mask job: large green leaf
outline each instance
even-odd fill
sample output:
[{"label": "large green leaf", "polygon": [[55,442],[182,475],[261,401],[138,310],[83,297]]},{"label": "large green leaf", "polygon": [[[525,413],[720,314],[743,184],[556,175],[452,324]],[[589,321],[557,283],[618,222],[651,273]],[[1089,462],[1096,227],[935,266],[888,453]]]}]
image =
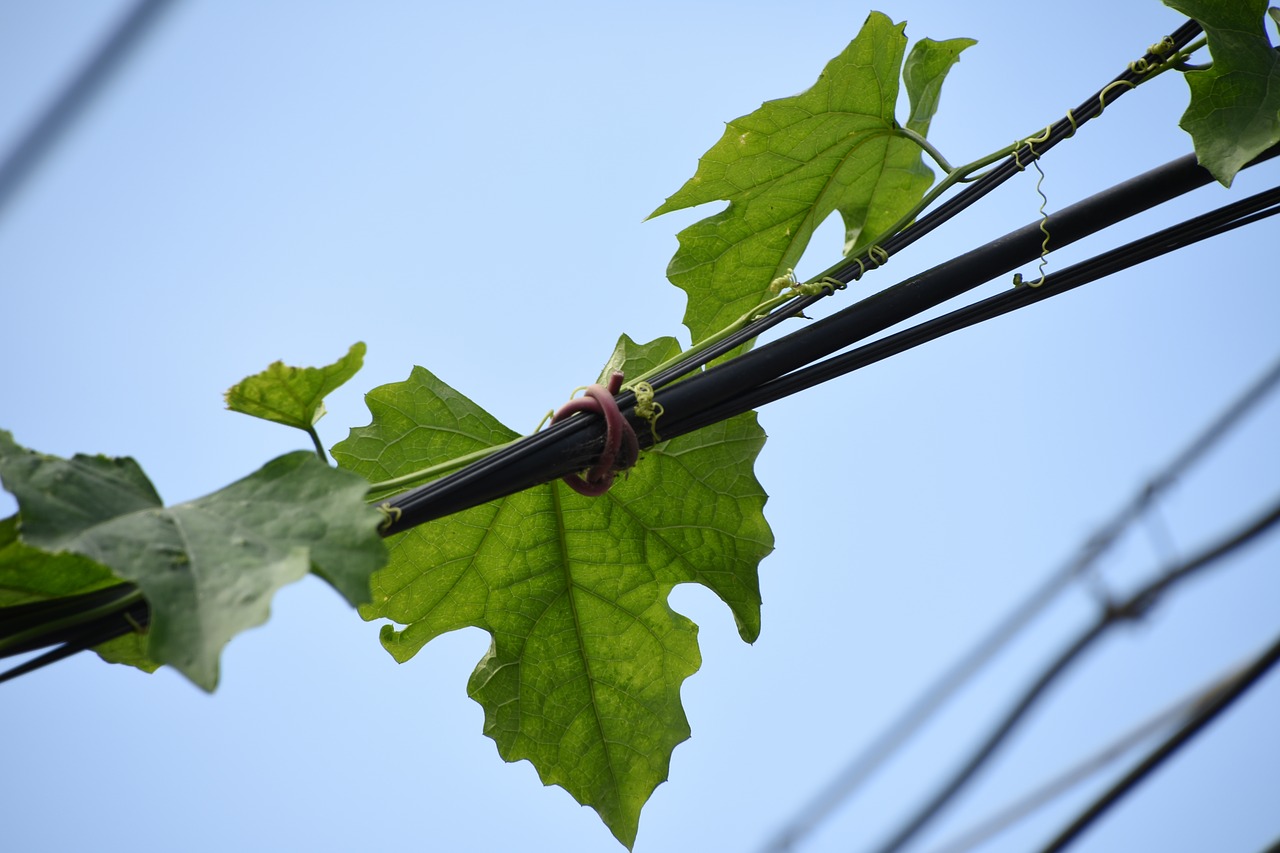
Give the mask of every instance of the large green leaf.
[{"label": "large green leaf", "polygon": [[69,552],[87,557],[140,588],[152,610],[146,655],[155,662],[173,665],[206,690],[216,687],[220,650],[236,633],[265,621],[274,591],[315,569],[356,605],[369,599],[369,575],[386,560],[376,529],[381,517],[364,503],[368,483],[353,475],[321,464],[311,453],[299,452],[278,458],[246,478],[204,498],[166,508],[134,460],[78,455],[69,460],[30,451],[16,444],[9,433],[0,431],[0,478],[19,501],[20,535],[25,544],[50,552]]},{"label": "large green leaf", "polygon": [[671,281],[689,294],[685,320],[696,342],[725,327],[766,299],[770,282],[796,266],[816,228],[834,211],[840,211],[846,228],[846,251],[860,251],[879,239],[922,198],[934,179],[916,143],[895,134],[900,72],[904,75],[912,110],[906,126],[923,137],[935,113],[943,80],[963,49],[975,43],[969,39],[917,42],[904,69],[905,27],[874,11],[850,45],[827,65],[812,88],[796,96],[767,102],[754,112],[729,123],[722,138],[700,160],[696,174],[650,216],[718,200],[731,202],[725,210],[684,229],[678,236],[680,246],[667,271]]},{"label": "large green leaf", "polygon": [[[666,600],[674,584],[696,582],[708,586],[733,610],[742,638],[753,642],[759,631],[758,563],[772,548],[772,537],[762,512],[765,496],[751,470],[765,437],[751,414],[655,447],[603,497],[585,498],[557,481],[430,523],[390,539],[390,565],[374,575],[374,602],[361,610],[367,618],[387,617],[404,627],[383,626],[382,642],[402,662],[439,634],[470,626],[489,631],[493,644],[469,681],[468,692],[485,708],[485,729],[506,761],[531,760],[545,783],[561,785],[582,803],[593,806],[618,839],[629,846],[634,842],[641,806],[666,777],[673,748],[690,734],[679,698],[680,684],[701,665],[694,623],[671,610]],[[397,476],[515,438],[515,433],[420,366],[407,381],[375,389],[367,398],[374,420],[334,447],[335,459],[372,479]],[[624,338],[610,363],[633,374],[679,351],[674,338],[639,346]]]},{"label": "large green leaf", "polygon": [[1238,170],[1255,156],[1280,141],[1280,51],[1272,47],[1264,26],[1268,0],[1164,0],[1166,5],[1198,21],[1206,33],[1212,66],[1185,74],[1192,100],[1179,125],[1192,136],[1198,160],[1223,184],[1229,186]]},{"label": "large green leaf", "polygon": [[226,392],[224,396],[228,409],[307,431],[325,414],[323,399],[347,381],[361,368],[366,350],[365,343],[358,342],[349,349],[348,353],[333,364],[320,368],[286,366],[279,360],[262,372],[246,378]]}]

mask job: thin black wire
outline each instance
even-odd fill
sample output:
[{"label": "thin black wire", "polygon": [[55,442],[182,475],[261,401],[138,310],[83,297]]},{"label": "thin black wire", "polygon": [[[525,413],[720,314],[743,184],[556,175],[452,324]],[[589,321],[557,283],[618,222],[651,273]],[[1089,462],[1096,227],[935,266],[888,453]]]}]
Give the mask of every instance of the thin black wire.
[{"label": "thin black wire", "polygon": [[1164,762],[1198,734],[1241,696],[1256,684],[1280,659],[1280,637],[1278,637],[1233,684],[1206,704],[1172,735],[1159,745],[1065,828],[1043,849],[1042,853],[1057,853],[1065,848],[1096,820],[1152,773]]},{"label": "thin black wire", "polygon": [[115,73],[138,47],[164,12],[174,4],[173,0],[139,0],[119,21],[63,88],[32,123],[0,164],[0,214],[10,202],[21,186]]},{"label": "thin black wire", "polygon": [[878,853],[895,853],[931,821],[975,775],[1055,681],[1110,628],[1124,621],[1137,620],[1147,614],[1163,594],[1188,577],[1227,556],[1272,528],[1280,519],[1280,500],[1252,521],[1191,559],[1168,570],[1121,602],[1110,604],[1090,628],[1084,632],[1040,674],[961,767],[925,805],[920,809],[883,845],[877,848]]},{"label": "thin black wire", "polygon": [[[832,278],[849,284],[861,279],[865,272],[881,267],[890,259],[988,194],[1060,142],[1074,135],[1079,127],[1102,114],[1104,108],[1139,83],[1146,74],[1133,70],[1139,63],[1158,64],[1162,57],[1154,52],[1149,52],[1088,99],[1051,126],[1046,139],[1021,147],[982,177],[903,230],[887,238],[881,246],[870,247],[861,254],[845,260],[817,277]],[[765,317],[760,318],[720,343],[683,361],[655,377],[650,383],[656,389],[684,376],[751,340],[831,294],[821,292],[796,298]],[[1199,22],[1189,20],[1169,36],[1174,51],[1182,49],[1202,31]]]},{"label": "thin black wire", "polygon": [[841,802],[847,799],[963,685],[1057,597],[1072,581],[1081,576],[1117,543],[1125,531],[1145,513],[1159,495],[1173,485],[1231,431],[1255,407],[1280,385],[1280,357],[1268,369],[1234,400],[1131,498],[1117,513],[1082,543],[1075,556],[1055,571],[964,656],[920,695],[890,728],[874,739],[870,746],[857,755],[764,849],[773,853],[787,850],[816,828]]},{"label": "thin black wire", "polygon": [[1243,664],[1238,665],[1148,718],[1088,757],[1055,776],[1032,792],[1017,799],[943,845],[932,849],[930,853],[962,853],[980,846],[1027,817],[1133,750],[1141,743],[1152,740],[1155,734],[1186,720],[1237,682],[1253,658]]},{"label": "thin black wire", "polygon": [[681,425],[694,430],[786,397],[944,336],[1069,291],[1167,253],[1276,215],[1280,213],[1280,186],[1168,228],[1047,276],[1042,286],[1014,288],[858,348],[788,373],[697,413]]}]

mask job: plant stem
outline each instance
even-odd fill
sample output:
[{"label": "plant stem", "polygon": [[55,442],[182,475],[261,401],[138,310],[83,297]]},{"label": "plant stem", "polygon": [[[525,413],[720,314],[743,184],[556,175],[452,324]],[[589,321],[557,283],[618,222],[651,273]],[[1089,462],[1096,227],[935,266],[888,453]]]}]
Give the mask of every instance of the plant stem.
[{"label": "plant stem", "polygon": [[517,438],[505,443],[478,450],[414,472],[387,480],[371,484],[369,493],[401,490],[400,489],[421,483],[466,466],[514,444],[521,439]]},{"label": "plant stem", "polygon": [[322,443],[313,425],[306,428],[307,434],[311,437],[316,452],[320,460],[327,465],[329,462]]}]

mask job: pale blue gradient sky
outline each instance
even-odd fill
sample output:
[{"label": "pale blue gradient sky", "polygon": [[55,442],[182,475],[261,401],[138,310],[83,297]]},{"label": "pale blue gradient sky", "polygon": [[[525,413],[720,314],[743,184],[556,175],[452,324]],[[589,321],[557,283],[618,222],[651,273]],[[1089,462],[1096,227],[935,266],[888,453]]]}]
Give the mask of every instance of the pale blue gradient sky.
[{"label": "pale blue gradient sky", "polygon": [[[857,31],[870,7],[824,1],[607,4],[189,2],[177,8],[0,217],[1,424],[26,445],[51,453],[99,452],[137,457],[169,503],[211,492],[307,439],[222,410],[221,391],[271,362],[327,364],[358,339],[370,345],[366,369],[330,399],[321,434],[330,445],[369,419],[360,395],[423,364],[522,432],[596,373],[618,336],[682,335],[683,294],[663,280],[676,231],[711,208],[641,221],[688,177],[724,122],[805,87]],[[693,732],[642,817],[637,851],[755,850],[994,619],[1028,591],[1278,355],[1275,224],[1266,222],[885,362],[762,411],[770,439],[758,467],[779,549],[761,565],[765,627],[754,647],[740,642],[728,610],[703,588],[679,587],[671,603],[702,626],[703,669],[682,690]],[[310,578],[278,596],[271,621],[228,646],[219,693],[207,697],[172,671],[147,676],[82,656],[0,688],[6,745],[0,795],[5,850],[261,851],[378,849],[588,851],[620,849],[593,813],[498,756],[464,687],[489,638],[475,630],[443,637],[400,667],[330,588]],[[1280,542],[1269,540],[1168,599],[1145,624],[1115,634],[1073,671],[928,839],[936,843],[1267,642],[1280,624]],[[878,6],[916,38],[976,37],[948,82],[932,137],[954,163],[972,159],[1054,121],[1180,21],[1156,1],[968,4],[896,0]],[[1075,850],[1255,850],[1280,833],[1280,680],[1273,676],[1086,837]],[[798,850],[866,850],[923,796],[1031,674],[1094,616],[1094,599],[1077,591],[963,697],[960,706]],[[1051,210],[1191,149],[1175,122],[1186,102],[1185,83],[1169,74],[1125,98],[1045,161]],[[7,147],[126,2],[0,2],[0,151]],[[1272,498],[1280,481],[1280,401],[1271,401],[1160,506],[1180,553],[1190,553]],[[1028,175],[901,256],[861,292],[934,264],[1035,218],[1039,202]],[[1053,256],[1050,269],[1277,182],[1274,161]],[[1164,558],[1141,529],[1102,568],[1109,587],[1130,588]],[[1089,800],[1098,783],[985,850],[1030,850]],[[836,260],[840,234],[832,222],[817,235],[801,274]]]}]

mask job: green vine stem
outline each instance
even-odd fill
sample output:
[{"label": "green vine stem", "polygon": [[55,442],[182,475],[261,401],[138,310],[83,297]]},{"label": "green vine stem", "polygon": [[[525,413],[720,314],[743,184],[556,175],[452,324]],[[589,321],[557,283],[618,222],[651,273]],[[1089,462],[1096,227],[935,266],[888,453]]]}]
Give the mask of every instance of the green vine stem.
[{"label": "green vine stem", "polygon": [[408,474],[371,484],[369,491],[370,495],[399,491],[405,488],[416,486],[471,464],[508,447],[522,439],[514,439],[512,441],[471,452],[447,461]]}]

